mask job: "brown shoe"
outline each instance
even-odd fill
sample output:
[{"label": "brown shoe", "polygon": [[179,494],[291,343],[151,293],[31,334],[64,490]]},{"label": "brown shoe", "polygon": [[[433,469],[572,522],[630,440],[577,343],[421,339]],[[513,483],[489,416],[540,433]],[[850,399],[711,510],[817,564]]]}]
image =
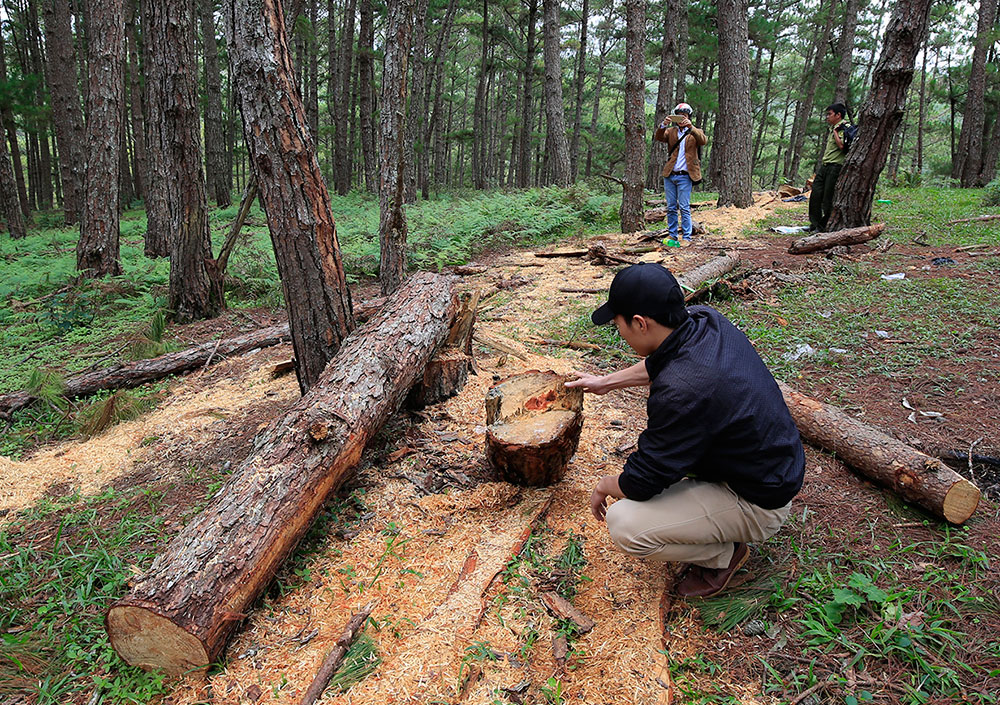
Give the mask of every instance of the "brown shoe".
[{"label": "brown shoe", "polygon": [[686,597],[709,597],[719,594],[727,587],[737,570],[742,567],[749,557],[749,549],[745,543],[736,543],[733,555],[727,568],[719,569],[711,569],[698,566],[692,566],[688,573],[677,585],[676,589],[679,594]]}]

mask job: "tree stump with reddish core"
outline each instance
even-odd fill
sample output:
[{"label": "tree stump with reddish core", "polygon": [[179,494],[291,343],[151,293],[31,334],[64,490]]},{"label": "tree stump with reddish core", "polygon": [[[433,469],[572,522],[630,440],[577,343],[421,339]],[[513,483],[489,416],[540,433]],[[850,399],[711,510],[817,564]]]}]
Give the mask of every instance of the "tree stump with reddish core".
[{"label": "tree stump with reddish core", "polygon": [[962,524],[972,515],[979,503],[980,491],[975,485],[959,475],[940,460],[927,455],[853,418],[836,408],[808,397],[779,382],[785,401],[802,436],[811,443],[830,452],[869,478],[954,524]]},{"label": "tree stump with reddish core", "polygon": [[486,437],[487,459],[509,483],[530,486],[548,486],[561,480],[568,464],[576,450],[583,424],[583,392],[578,388],[567,389],[564,385],[565,379],[553,372],[528,371],[508,378],[494,385],[486,395],[487,432]]},{"label": "tree stump with reddish core", "polygon": [[212,504],[182,530],[124,598],[112,605],[104,622],[113,648],[130,665],[179,673],[205,666],[219,659],[226,642],[258,595],[265,589],[323,505],[359,461],[367,442],[397,409],[435,351],[445,341],[457,310],[452,279],[424,272],[411,277],[367,324],[350,335],[307,394],[256,438],[254,453],[233,473]]}]

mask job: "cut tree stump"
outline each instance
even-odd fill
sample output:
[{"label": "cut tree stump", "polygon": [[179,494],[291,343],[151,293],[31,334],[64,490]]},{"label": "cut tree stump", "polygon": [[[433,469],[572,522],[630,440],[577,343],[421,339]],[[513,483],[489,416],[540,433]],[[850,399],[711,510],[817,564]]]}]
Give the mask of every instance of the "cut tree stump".
[{"label": "cut tree stump", "polygon": [[488,460],[509,483],[530,486],[546,486],[559,481],[576,450],[583,424],[583,395],[579,388],[566,388],[562,377],[551,371],[543,372],[532,370],[508,378],[494,385],[486,395],[486,452]]},{"label": "cut tree stump", "polygon": [[973,514],[979,503],[980,491],[975,485],[962,477],[938,459],[927,455],[849,416],[840,410],[806,396],[779,382],[786,403],[802,435],[811,443],[830,452],[869,478],[954,524],[962,524]]},{"label": "cut tree stump", "polygon": [[455,318],[444,346],[438,351],[424,369],[423,375],[410,392],[407,399],[407,406],[418,409],[440,402],[457,394],[467,382],[469,371],[474,369],[472,342],[476,313],[480,298],[480,290],[476,290],[459,295],[459,311]]},{"label": "cut tree stump", "polygon": [[366,443],[398,407],[439,345],[445,340],[457,310],[453,278],[423,272],[410,278],[366,325],[353,332],[307,394],[257,438],[253,454],[232,474],[210,507],[188,523],[123,599],[110,606],[104,623],[115,651],[130,665],[176,673],[206,666],[219,659],[226,641],[314,519],[328,496],[337,488],[359,461]]},{"label": "cut tree stump", "polygon": [[884,223],[824,233],[801,238],[793,242],[788,249],[789,254],[806,254],[842,245],[846,246],[864,243],[880,236],[886,227]]}]

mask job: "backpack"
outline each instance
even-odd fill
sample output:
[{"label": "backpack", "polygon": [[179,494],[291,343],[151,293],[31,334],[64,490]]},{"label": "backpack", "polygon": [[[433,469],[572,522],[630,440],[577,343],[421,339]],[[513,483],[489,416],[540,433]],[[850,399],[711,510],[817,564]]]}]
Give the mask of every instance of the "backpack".
[{"label": "backpack", "polygon": [[848,151],[853,143],[859,127],[849,124],[845,124],[843,132],[844,152]]}]

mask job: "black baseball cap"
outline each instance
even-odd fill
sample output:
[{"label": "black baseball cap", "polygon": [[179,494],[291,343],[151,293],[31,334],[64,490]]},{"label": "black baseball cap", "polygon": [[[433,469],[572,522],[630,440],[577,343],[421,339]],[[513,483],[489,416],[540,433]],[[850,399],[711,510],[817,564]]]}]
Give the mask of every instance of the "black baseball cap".
[{"label": "black baseball cap", "polygon": [[670,271],[659,264],[649,263],[639,263],[625,268],[616,275],[610,287],[608,301],[593,312],[591,319],[596,326],[606,324],[619,314],[629,319],[635,315],[648,316],[662,325],[675,328],[688,318],[682,289]]}]

